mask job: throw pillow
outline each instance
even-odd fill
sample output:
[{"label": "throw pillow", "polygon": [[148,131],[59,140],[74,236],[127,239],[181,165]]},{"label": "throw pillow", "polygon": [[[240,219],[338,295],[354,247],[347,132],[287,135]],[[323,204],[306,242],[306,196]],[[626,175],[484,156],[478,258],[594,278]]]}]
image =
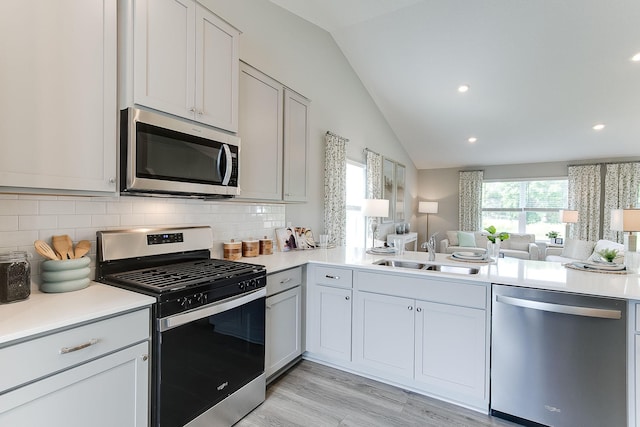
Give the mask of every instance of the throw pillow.
[{"label": "throw pillow", "polygon": [[561,255],[563,257],[576,259],[581,260],[585,260],[592,254],[595,243],[591,241],[578,240],[570,239],[566,239],[564,248]]},{"label": "throw pillow", "polygon": [[600,251],[604,249],[615,249],[619,251],[613,262],[620,263],[624,262],[624,245],[619,243],[607,240],[601,239],[596,244],[593,250],[593,253],[589,256],[588,261],[598,261],[602,259],[598,253]]},{"label": "throw pillow", "polygon": [[458,246],[458,232],[456,231],[447,231],[446,234],[447,234],[447,238],[449,241],[449,245],[452,246]]},{"label": "throw pillow", "polygon": [[458,239],[459,245],[457,246],[466,247],[474,247],[476,246],[475,237],[473,232],[465,232],[459,231],[458,234]]}]

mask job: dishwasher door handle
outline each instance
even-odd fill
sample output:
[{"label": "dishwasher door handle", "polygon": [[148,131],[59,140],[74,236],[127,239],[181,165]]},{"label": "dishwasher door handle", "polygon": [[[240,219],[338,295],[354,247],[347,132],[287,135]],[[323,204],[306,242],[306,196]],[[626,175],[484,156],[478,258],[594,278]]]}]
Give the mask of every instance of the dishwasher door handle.
[{"label": "dishwasher door handle", "polygon": [[500,295],[496,295],[496,302],[502,303],[514,306],[550,312],[572,315],[609,319],[621,319],[622,314],[620,310],[603,309],[587,307],[566,305],[530,300],[506,296]]}]

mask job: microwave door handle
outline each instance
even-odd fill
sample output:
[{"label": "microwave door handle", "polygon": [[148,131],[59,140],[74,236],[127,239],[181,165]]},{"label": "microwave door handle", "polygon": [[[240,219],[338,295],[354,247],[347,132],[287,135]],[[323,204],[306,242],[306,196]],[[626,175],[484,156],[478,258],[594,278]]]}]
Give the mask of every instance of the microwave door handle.
[{"label": "microwave door handle", "polygon": [[218,169],[222,176],[221,163],[222,151],[224,151],[225,157],[225,167],[224,176],[221,185],[228,186],[231,176],[233,164],[232,161],[232,154],[230,148],[228,144],[223,144],[222,149],[219,154],[218,159]]}]

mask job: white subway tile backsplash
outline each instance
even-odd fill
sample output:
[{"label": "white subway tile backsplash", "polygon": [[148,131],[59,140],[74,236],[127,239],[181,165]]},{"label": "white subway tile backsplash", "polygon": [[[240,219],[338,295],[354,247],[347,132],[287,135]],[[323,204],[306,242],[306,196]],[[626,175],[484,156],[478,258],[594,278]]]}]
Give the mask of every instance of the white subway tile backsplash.
[{"label": "white subway tile backsplash", "polygon": [[38,282],[41,257],[33,250],[33,243],[37,238],[50,243],[53,235],[69,235],[73,241],[88,240],[93,243],[90,253],[94,267],[96,250],[96,232],[101,230],[134,228],[149,226],[159,227],[170,226],[203,225],[212,226],[214,241],[211,249],[214,257],[223,257],[222,243],[234,239],[238,241],[251,238],[274,237],[274,229],[285,225],[286,205],[252,203],[229,201],[215,201],[129,197],[102,197],[50,196],[0,194],[0,250],[26,250],[32,254],[32,277]]},{"label": "white subway tile backsplash", "polygon": [[25,216],[19,216],[18,223],[18,230],[31,230],[50,229],[58,227],[57,218],[55,215],[29,215]]},{"label": "white subway tile backsplash", "polygon": [[75,202],[66,200],[44,200],[39,202],[38,213],[42,215],[73,214],[75,213]]}]

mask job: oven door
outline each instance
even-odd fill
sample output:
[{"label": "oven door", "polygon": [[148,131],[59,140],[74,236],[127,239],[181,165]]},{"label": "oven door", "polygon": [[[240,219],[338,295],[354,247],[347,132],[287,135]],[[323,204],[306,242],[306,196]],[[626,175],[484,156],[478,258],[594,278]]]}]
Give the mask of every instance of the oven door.
[{"label": "oven door", "polygon": [[262,288],[251,293],[238,296],[170,317],[158,320],[156,374],[156,397],[157,407],[152,409],[156,417],[155,425],[166,427],[182,426],[199,416],[264,373],[265,343],[265,300],[266,290]]},{"label": "oven door", "polygon": [[212,197],[228,197],[239,195],[238,170],[239,138],[206,127],[143,110],[130,108],[122,111],[122,129],[127,132],[121,135],[121,146],[122,166],[121,189],[124,193],[133,192],[171,194],[193,194]]}]

